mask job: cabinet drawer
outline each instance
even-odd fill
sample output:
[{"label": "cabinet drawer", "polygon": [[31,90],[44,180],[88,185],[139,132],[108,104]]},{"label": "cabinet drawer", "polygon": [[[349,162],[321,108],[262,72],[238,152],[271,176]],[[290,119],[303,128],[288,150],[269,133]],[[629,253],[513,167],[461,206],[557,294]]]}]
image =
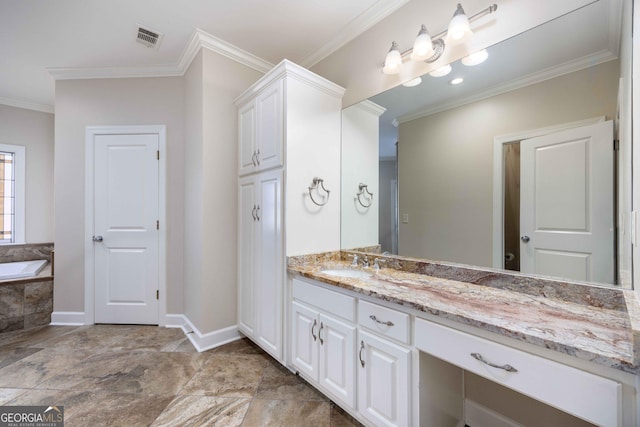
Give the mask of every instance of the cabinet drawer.
[{"label": "cabinet drawer", "polygon": [[326,313],[330,313],[355,323],[355,298],[328,290],[319,286],[306,281],[295,278],[293,280],[293,298],[319,308]]},{"label": "cabinet drawer", "polygon": [[[421,319],[415,319],[415,344],[416,348],[448,362],[583,419],[602,426],[620,426],[621,384],[605,378],[500,344]],[[506,371],[507,364],[518,371],[511,372]],[[490,363],[501,367],[493,367],[486,363]],[[482,358],[485,362],[477,359]]]},{"label": "cabinet drawer", "polygon": [[389,337],[404,343],[408,344],[410,339],[410,326],[409,315],[398,311],[364,301],[359,300],[358,305],[358,324],[387,337]]}]

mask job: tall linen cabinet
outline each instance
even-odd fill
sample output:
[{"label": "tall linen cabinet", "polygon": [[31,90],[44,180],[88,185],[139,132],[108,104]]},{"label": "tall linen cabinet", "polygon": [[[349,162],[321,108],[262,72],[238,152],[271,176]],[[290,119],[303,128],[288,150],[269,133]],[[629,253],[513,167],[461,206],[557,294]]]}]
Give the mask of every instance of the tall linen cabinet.
[{"label": "tall linen cabinet", "polygon": [[[238,216],[238,320],[239,330],[280,362],[285,363],[284,341],[286,257],[340,249],[340,159],[341,137],[341,103],[344,89],[285,59],[235,100],[238,111]],[[308,194],[315,178],[320,178],[329,194],[314,195],[315,200],[325,204],[319,207]]]}]

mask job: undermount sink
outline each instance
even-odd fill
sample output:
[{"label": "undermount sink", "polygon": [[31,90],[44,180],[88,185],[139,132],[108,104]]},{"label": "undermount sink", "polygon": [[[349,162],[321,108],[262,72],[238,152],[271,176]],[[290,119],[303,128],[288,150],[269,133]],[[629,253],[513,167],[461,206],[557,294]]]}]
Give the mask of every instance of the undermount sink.
[{"label": "undermount sink", "polygon": [[320,273],[338,277],[349,278],[357,278],[362,279],[371,277],[372,273],[360,270],[342,269],[328,269],[326,270],[321,270]]}]

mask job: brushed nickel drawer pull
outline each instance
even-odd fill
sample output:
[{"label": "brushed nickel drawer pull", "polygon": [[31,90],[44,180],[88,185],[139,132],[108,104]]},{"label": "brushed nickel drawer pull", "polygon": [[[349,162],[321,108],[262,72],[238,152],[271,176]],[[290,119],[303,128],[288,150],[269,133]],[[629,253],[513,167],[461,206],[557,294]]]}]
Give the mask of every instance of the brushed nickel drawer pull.
[{"label": "brushed nickel drawer pull", "polygon": [[390,321],[382,321],[378,319],[377,318],[375,315],[371,315],[368,317],[374,321],[380,324],[385,325],[390,327],[395,325],[394,324],[394,323]]},{"label": "brushed nickel drawer pull", "polygon": [[314,322],[311,328],[311,333],[315,343],[316,339],[317,341],[317,336],[314,332],[314,328],[315,329],[317,325],[317,321],[318,320],[314,319]]},{"label": "brushed nickel drawer pull", "polygon": [[478,353],[471,353],[470,355],[474,358],[483,363],[491,367],[497,368],[498,369],[502,369],[508,372],[518,372],[518,370],[512,366],[508,364],[502,365],[498,365],[490,362],[484,359],[482,355]]},{"label": "brushed nickel drawer pull", "polygon": [[324,328],[324,325],[322,321],[320,324],[320,328],[318,332],[318,337],[321,345],[325,344],[324,343],[324,339],[322,337],[321,333]]},{"label": "brushed nickel drawer pull", "polygon": [[365,349],[365,345],[363,341],[361,341],[361,343],[358,357],[359,357],[360,362],[362,367],[364,368],[365,366],[365,362],[362,357],[362,354]]}]

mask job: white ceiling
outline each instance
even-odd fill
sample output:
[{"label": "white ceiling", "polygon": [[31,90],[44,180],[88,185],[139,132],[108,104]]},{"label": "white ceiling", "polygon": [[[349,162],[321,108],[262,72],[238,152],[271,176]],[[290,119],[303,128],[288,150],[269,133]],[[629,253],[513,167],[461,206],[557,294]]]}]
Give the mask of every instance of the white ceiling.
[{"label": "white ceiling", "polygon": [[[185,1],[169,0],[0,0],[0,103],[45,111],[53,111],[54,97],[54,83],[47,68],[63,68],[80,72],[84,69],[102,69],[169,66],[175,67],[196,27],[266,61],[275,64],[286,58],[308,68],[404,4],[409,0],[192,0]],[[150,49],[135,41],[139,24],[165,34],[158,49]]]},{"label": "white ceiling", "polygon": [[[427,75],[419,86],[411,88],[399,86],[370,99],[388,110],[381,116],[381,134],[380,157],[395,157],[395,143],[397,139],[397,130],[392,123],[395,118],[400,123],[530,84],[615,59],[618,55],[620,36],[621,0],[600,0],[589,5],[504,41],[488,49],[489,57],[486,62],[474,67],[466,67],[458,61],[452,64],[453,71],[446,77],[434,78]],[[464,84],[453,86],[448,82],[455,77],[464,77]]]}]

